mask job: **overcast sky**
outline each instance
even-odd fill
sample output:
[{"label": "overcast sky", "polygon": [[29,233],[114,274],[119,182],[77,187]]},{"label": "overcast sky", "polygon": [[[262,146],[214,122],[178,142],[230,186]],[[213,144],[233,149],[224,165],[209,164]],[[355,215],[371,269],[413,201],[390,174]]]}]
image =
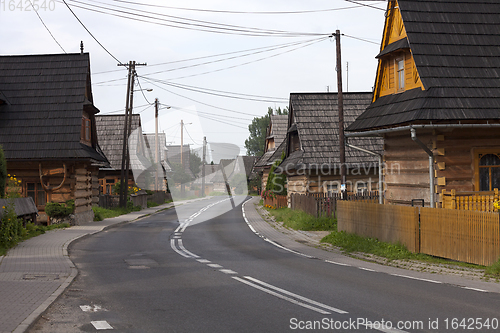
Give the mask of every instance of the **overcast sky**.
[{"label": "overcast sky", "polygon": [[[138,83],[134,97],[134,113],[140,113],[144,132],[154,132],[154,108],[151,104],[157,97],[160,102],[160,131],[165,132],[169,144],[180,144],[180,121],[185,123],[184,142],[199,148],[205,135],[208,142],[231,143],[238,145],[242,155],[246,154],[243,141],[249,137],[248,126],[253,118],[265,115],[268,108],[287,107],[290,93],[337,91],[335,41],[327,37],[338,29],[345,35],[341,37],[344,91],[357,92],[372,91],[377,64],[375,57],[379,51],[384,21],[385,1],[357,1],[365,6],[342,0],[258,0],[242,1],[218,0],[146,1],[122,0],[66,0],[73,13],[68,8],[64,2],[52,0],[0,0],[0,55],[80,53],[80,41],[84,42],[84,51],[90,53],[94,103],[102,114],[124,114],[127,70],[116,64],[134,61],[148,65],[137,67]],[[38,6],[38,14],[26,5],[30,2]]]}]

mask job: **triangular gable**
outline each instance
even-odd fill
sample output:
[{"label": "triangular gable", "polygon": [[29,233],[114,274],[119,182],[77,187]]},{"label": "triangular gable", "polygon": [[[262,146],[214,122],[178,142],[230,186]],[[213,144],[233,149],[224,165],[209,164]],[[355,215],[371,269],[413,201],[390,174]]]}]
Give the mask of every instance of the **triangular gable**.
[{"label": "triangular gable", "polygon": [[385,23],[381,47],[381,51],[377,57],[379,61],[376,78],[373,102],[379,97],[403,92],[411,89],[418,88],[425,90],[417,70],[407,38],[406,30],[400,10],[399,5],[397,1],[389,1]]}]

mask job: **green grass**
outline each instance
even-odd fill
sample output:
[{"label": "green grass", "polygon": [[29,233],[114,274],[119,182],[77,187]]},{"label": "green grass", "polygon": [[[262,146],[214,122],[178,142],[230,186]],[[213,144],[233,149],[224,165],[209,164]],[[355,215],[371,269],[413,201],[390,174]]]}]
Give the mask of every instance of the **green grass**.
[{"label": "green grass", "polygon": [[104,208],[100,207],[92,207],[92,208],[94,212],[94,221],[101,221],[107,218],[110,218],[122,215],[127,214],[133,211],[139,211],[142,209],[139,207],[131,207],[129,206],[125,208],[121,207],[117,207],[109,209]]},{"label": "green grass", "polygon": [[350,234],[343,231],[337,232],[337,221],[330,218],[322,217],[317,219],[310,215],[298,210],[295,211],[288,208],[281,209],[267,209],[277,220],[282,222],[287,226],[293,229],[298,230],[312,231],[325,230],[331,231],[331,233],[323,238],[321,242],[330,244],[338,248],[346,254],[358,252],[362,253],[371,254],[391,260],[416,260],[429,263],[451,265],[469,268],[482,269],[486,269],[486,274],[494,278],[500,278],[500,260],[492,266],[486,267],[462,262],[458,262],[447,259],[435,257],[429,255],[410,252],[404,245],[382,242],[376,239],[358,236],[354,234]]},{"label": "green grass", "polygon": [[284,225],[295,230],[314,231],[323,231],[336,230],[336,219],[325,217],[316,218],[302,211],[295,211],[288,208],[281,208],[279,209],[268,209],[272,215],[276,218],[276,220],[284,223]]},{"label": "green grass", "polygon": [[48,226],[40,225],[36,225],[32,223],[27,223],[25,229],[24,227],[20,238],[18,242],[14,244],[9,244],[12,246],[6,247],[0,247],[0,256],[5,255],[9,249],[15,246],[20,242],[45,233],[46,232],[55,229],[62,229],[70,227],[70,225],[66,223],[60,224],[56,224]]}]

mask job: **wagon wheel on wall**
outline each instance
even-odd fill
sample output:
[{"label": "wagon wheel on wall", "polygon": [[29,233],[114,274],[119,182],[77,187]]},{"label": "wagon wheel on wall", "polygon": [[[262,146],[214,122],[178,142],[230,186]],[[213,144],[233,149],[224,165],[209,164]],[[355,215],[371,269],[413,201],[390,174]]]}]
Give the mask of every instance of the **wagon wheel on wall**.
[{"label": "wagon wheel on wall", "polygon": [[46,192],[50,192],[55,191],[61,188],[64,184],[67,177],[66,165],[67,164],[63,163],[63,170],[59,169],[55,169],[47,171],[46,174],[51,175],[53,175],[63,173],[63,179],[61,183],[57,186],[53,186],[47,185],[44,184],[43,179],[44,174],[42,171],[42,166],[40,162],[39,164],[39,172],[40,182],[43,188]]}]

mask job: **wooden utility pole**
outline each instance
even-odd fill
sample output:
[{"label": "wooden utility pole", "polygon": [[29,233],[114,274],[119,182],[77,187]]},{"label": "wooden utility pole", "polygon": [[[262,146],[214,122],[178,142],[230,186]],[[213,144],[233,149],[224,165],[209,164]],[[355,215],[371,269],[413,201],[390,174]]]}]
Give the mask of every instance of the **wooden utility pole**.
[{"label": "wooden utility pole", "polygon": [[336,69],[337,73],[338,95],[338,104],[339,126],[339,143],[340,165],[341,185],[342,199],[345,198],[346,186],[346,175],[345,152],[344,129],[343,107],[342,80],[341,52],[340,35],[340,30],[336,30],[336,46],[337,64]]},{"label": "wooden utility pole", "polygon": [[123,137],[122,152],[121,174],[120,181],[120,199],[119,203],[121,207],[126,207],[128,190],[128,181],[130,162],[130,156],[128,144],[128,139],[130,135],[132,118],[133,106],[134,79],[136,74],[135,70],[135,66],[144,66],[147,64],[138,64],[134,61],[130,61],[128,65],[124,64],[118,64],[118,66],[128,66],[128,76],[127,91],[125,112]]},{"label": "wooden utility pole", "polygon": [[202,169],[202,179],[201,196],[204,197],[205,195],[205,174],[206,156],[206,135],[203,140],[203,150]]},{"label": "wooden utility pole", "polygon": [[184,123],[183,125],[183,120],[181,120],[181,146],[180,150],[181,158],[181,165],[184,169],[183,153],[183,127]]},{"label": "wooden utility pole", "polygon": [[158,98],[155,98],[155,170],[156,168],[155,175],[155,191],[158,191],[159,184],[158,183],[159,179],[158,178],[159,158],[159,153],[158,132],[158,105],[159,103]]}]

